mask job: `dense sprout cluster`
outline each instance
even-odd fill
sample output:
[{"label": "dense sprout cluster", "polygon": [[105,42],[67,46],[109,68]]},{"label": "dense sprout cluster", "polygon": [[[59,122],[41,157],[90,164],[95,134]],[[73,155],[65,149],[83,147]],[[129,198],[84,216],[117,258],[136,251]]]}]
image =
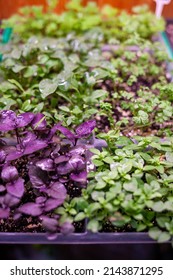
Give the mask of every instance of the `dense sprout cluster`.
[{"label": "dense sprout cluster", "polygon": [[[85,188],[87,183],[87,172],[91,166],[89,147],[100,147],[106,145],[105,141],[94,139],[88,139],[94,129],[96,124],[94,120],[87,121],[75,128],[75,133],[62,126],[61,124],[57,124],[50,128],[47,124],[44,114],[25,113],[18,115],[10,111],[0,111],[0,128],[1,132],[0,147],[0,219],[8,219],[12,214],[16,220],[23,214],[30,215],[34,217],[39,217],[43,222],[44,227],[51,231],[55,228],[55,222],[51,228],[52,223],[49,219],[53,219],[50,214],[53,210],[62,205],[67,196],[68,188],[72,185],[76,188]],[[32,189],[30,196],[34,198],[33,202],[28,198],[27,204],[23,202],[23,198],[29,189]],[[58,130],[65,138],[55,135]],[[6,134],[10,132],[11,138],[5,138]]]}]

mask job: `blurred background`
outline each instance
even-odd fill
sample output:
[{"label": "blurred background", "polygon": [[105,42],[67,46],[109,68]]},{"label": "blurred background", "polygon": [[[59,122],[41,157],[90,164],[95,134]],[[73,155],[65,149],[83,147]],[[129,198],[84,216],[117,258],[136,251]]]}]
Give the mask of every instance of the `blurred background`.
[{"label": "blurred background", "polygon": [[[7,18],[13,14],[16,13],[19,8],[26,5],[42,5],[46,6],[46,0],[0,0],[0,19]],[[111,5],[120,9],[124,9],[130,11],[132,7],[137,5],[148,4],[150,8],[154,11],[155,9],[155,2],[152,0],[91,0],[97,2],[98,6],[102,6],[106,4],[111,4]],[[165,5],[163,13],[164,17],[169,18],[173,17],[173,0],[169,5]],[[68,1],[69,0],[59,0],[59,3],[56,9],[57,12],[62,12],[65,8],[65,6]],[[90,1],[86,0],[83,0],[83,4],[85,5],[85,4]]]}]

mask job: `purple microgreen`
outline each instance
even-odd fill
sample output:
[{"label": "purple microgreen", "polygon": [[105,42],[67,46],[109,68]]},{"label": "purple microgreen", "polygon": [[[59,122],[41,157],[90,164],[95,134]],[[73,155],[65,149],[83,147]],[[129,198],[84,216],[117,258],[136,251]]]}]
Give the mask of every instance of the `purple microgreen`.
[{"label": "purple microgreen", "polygon": [[26,112],[28,113],[23,113],[17,116],[16,121],[16,127],[19,128],[24,127],[30,124],[34,117],[35,116],[34,113]]},{"label": "purple microgreen", "polygon": [[8,208],[5,209],[1,208],[0,209],[0,219],[7,219],[9,217],[10,213],[10,209]]},{"label": "purple microgreen", "polygon": [[55,209],[59,206],[62,205],[63,201],[64,203],[64,199],[60,197],[60,198],[55,199],[51,198],[50,198],[45,202],[44,211],[47,212],[48,212]]},{"label": "purple microgreen", "polygon": [[2,185],[0,185],[0,193],[5,191],[7,189]]},{"label": "purple microgreen", "polygon": [[66,189],[62,183],[56,182],[54,183],[53,183],[47,191],[47,194],[51,197],[57,199],[59,199],[63,203],[66,197],[67,193]]},{"label": "purple microgreen", "polygon": [[61,233],[66,235],[69,234],[73,233],[74,231],[74,226],[72,225],[73,224],[68,221],[67,221],[63,223],[60,228]]},{"label": "purple microgreen", "polygon": [[42,207],[38,204],[31,202],[27,202],[29,203],[24,204],[18,208],[18,211],[24,214],[34,216],[32,217],[39,216],[41,215],[43,211]]},{"label": "purple microgreen", "polygon": [[33,154],[34,153],[38,151],[47,147],[48,145],[45,141],[36,139],[36,140],[33,141],[28,143],[25,147],[24,150],[23,155]]},{"label": "purple microgreen", "polygon": [[60,156],[56,158],[55,157],[54,163],[57,164],[64,163],[68,161],[69,161],[69,156]]},{"label": "purple microgreen", "polygon": [[23,196],[24,192],[24,180],[20,178],[17,181],[13,182],[7,183],[6,188],[7,188],[7,192],[15,197],[20,198]]},{"label": "purple microgreen", "polygon": [[56,219],[47,217],[48,216],[40,216],[40,219],[44,228],[48,231],[51,232],[56,232],[58,227],[58,221]]},{"label": "purple microgreen", "polygon": [[86,146],[82,145],[78,145],[78,146],[72,148],[68,153],[68,155],[72,156],[75,155],[84,155],[86,150]]},{"label": "purple microgreen", "polygon": [[35,130],[45,130],[47,126],[47,122],[46,122],[44,114],[40,113],[37,113],[34,118],[31,124],[31,127]]},{"label": "purple microgreen", "polygon": [[13,207],[17,205],[18,203],[19,205],[20,199],[14,196],[9,193],[7,193],[4,198],[4,204],[8,206],[9,207]]},{"label": "purple microgreen", "polygon": [[4,182],[11,182],[17,179],[18,177],[18,172],[16,168],[17,167],[11,166],[4,166],[1,173],[1,177]]},{"label": "purple microgreen", "polygon": [[75,155],[71,157],[69,161],[69,163],[73,168],[75,170],[79,171],[84,169],[86,165],[85,161],[81,156],[77,155],[75,157]]},{"label": "purple microgreen", "polygon": [[57,130],[59,131],[68,139],[74,144],[75,144],[75,134],[71,132],[71,131],[64,127],[60,125],[59,124],[59,128],[57,125]]},{"label": "purple microgreen", "polygon": [[22,139],[22,143],[24,147],[29,143],[35,141],[37,137],[35,134],[29,131],[28,130],[25,134],[25,135]]},{"label": "purple microgreen", "polygon": [[87,172],[85,171],[83,171],[78,174],[73,173],[70,175],[70,179],[75,182],[81,183],[83,185],[87,183]]},{"label": "purple microgreen", "polygon": [[64,162],[66,163],[60,163],[57,167],[57,173],[60,175],[65,175],[71,173],[74,169],[74,167],[68,162]]},{"label": "purple microgreen", "polygon": [[32,184],[34,188],[38,188],[45,187],[48,183],[49,181],[48,180],[47,173],[42,170],[39,167],[31,166],[29,168],[29,177]]},{"label": "purple microgreen", "polygon": [[6,154],[4,150],[0,150],[0,165],[2,162],[3,164],[6,158]]},{"label": "purple microgreen", "polygon": [[46,201],[46,197],[40,196],[36,198],[36,203],[38,204],[42,204]]},{"label": "purple microgreen", "polygon": [[2,110],[4,111],[0,111],[0,131],[7,132],[11,130],[14,130],[15,129],[16,119],[16,115],[13,111],[9,110]]},{"label": "purple microgreen", "polygon": [[6,158],[7,161],[12,161],[18,159],[23,156],[23,151],[21,150],[15,149],[17,150],[13,150],[9,152]]},{"label": "purple microgreen", "polygon": [[46,158],[47,159],[43,159],[37,162],[36,161],[36,166],[43,170],[48,171],[53,171],[54,169],[54,163],[52,159]]},{"label": "purple microgreen", "polygon": [[94,120],[90,120],[86,122],[85,122],[80,125],[75,129],[76,133],[76,137],[79,138],[88,137],[94,129],[96,126],[96,121]]}]

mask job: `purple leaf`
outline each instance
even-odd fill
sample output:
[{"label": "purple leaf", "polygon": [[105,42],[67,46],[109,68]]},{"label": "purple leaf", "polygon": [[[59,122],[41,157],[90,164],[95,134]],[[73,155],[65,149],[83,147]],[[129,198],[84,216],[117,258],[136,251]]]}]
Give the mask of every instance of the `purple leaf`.
[{"label": "purple leaf", "polygon": [[75,130],[77,135],[75,136],[78,138],[86,137],[90,135],[93,130],[96,126],[96,121],[94,120],[90,120],[86,122],[85,122],[77,127]]},{"label": "purple leaf", "polygon": [[42,204],[46,201],[46,197],[41,196],[36,198],[36,203],[38,204]]},{"label": "purple leaf", "polygon": [[4,198],[4,204],[8,206],[8,207],[12,207],[16,205],[20,202],[20,199],[16,197],[15,197],[9,193],[7,193]]},{"label": "purple leaf", "polygon": [[19,150],[15,149],[17,150],[12,151],[7,155],[6,160],[8,161],[12,161],[18,159],[23,156],[23,151]]},{"label": "purple leaf", "polygon": [[41,140],[34,140],[36,141],[29,142],[26,146],[24,150],[23,155],[26,155],[31,154],[47,147],[48,145],[45,141]]},{"label": "purple leaf", "polygon": [[24,214],[33,216],[37,216],[41,215],[43,211],[42,207],[38,204],[31,202],[27,202],[29,203],[24,204],[18,208],[18,211]]},{"label": "purple leaf", "polygon": [[45,130],[47,126],[47,123],[45,119],[45,115],[41,113],[37,113],[34,118],[31,124],[32,128],[35,130]]},{"label": "purple leaf", "polygon": [[82,145],[84,146],[80,145],[75,147],[73,147],[68,153],[68,155],[74,156],[73,155],[75,156],[76,155],[84,155],[86,150],[86,146]]},{"label": "purple leaf", "polygon": [[18,177],[18,173],[17,169],[13,166],[7,166],[3,167],[1,174],[1,176],[2,180],[6,182],[10,182],[16,180]]},{"label": "purple leaf", "polygon": [[64,199],[60,198],[61,199],[55,199],[51,198],[47,200],[45,204],[44,210],[46,211],[44,212],[48,212],[52,210],[53,210],[59,206],[64,202]]},{"label": "purple leaf", "polygon": [[63,202],[65,200],[67,193],[66,189],[62,183],[56,182],[54,183],[53,183],[49,189],[48,188],[47,193],[50,197],[58,199]]},{"label": "purple leaf", "polygon": [[74,144],[75,144],[75,134],[71,132],[71,131],[64,127],[60,125],[58,126],[57,127],[58,132],[59,131],[68,139]]},{"label": "purple leaf", "polygon": [[7,189],[2,185],[0,185],[0,193],[5,191]]},{"label": "purple leaf", "polygon": [[47,172],[45,172],[38,167],[32,166],[30,166],[29,169],[29,177],[32,184],[34,188],[38,188],[45,187],[49,182],[48,175],[47,177]]},{"label": "purple leaf", "polygon": [[56,219],[47,217],[48,216],[41,216],[40,218],[42,222],[43,227],[47,230],[51,232],[55,232],[57,231],[58,223]]},{"label": "purple leaf", "polygon": [[47,159],[43,159],[37,162],[36,161],[36,166],[43,170],[49,171],[53,171],[54,169],[54,163],[52,159],[46,158]]},{"label": "purple leaf", "polygon": [[6,158],[6,154],[4,150],[0,150],[0,165],[2,162],[3,164]]},{"label": "purple leaf", "polygon": [[70,163],[73,167],[73,169],[78,171],[83,170],[86,166],[86,164],[84,160],[81,156],[77,155],[78,156],[72,156],[69,161],[69,165]]},{"label": "purple leaf", "polygon": [[55,157],[54,163],[55,161],[55,164],[65,163],[65,162],[69,161],[69,157],[67,156],[62,156],[64,155],[60,156],[56,158]]},{"label": "purple leaf", "polygon": [[71,223],[67,221],[68,222],[65,222],[62,224],[60,230],[61,228],[61,233],[66,234],[70,234],[74,232],[74,227]]},{"label": "purple leaf", "polygon": [[102,139],[97,139],[95,138],[93,142],[93,144],[94,148],[95,148],[101,151],[103,149],[101,148],[106,148],[108,145],[106,141]]},{"label": "purple leaf", "polygon": [[26,126],[30,124],[34,117],[35,116],[34,113],[26,112],[28,113],[23,113],[17,116],[16,123],[17,128],[25,127]]},{"label": "purple leaf", "polygon": [[64,163],[60,163],[57,168],[57,173],[60,175],[64,175],[68,174],[74,170],[74,167],[68,162]]},{"label": "purple leaf", "polygon": [[28,133],[26,133],[24,138],[22,139],[22,143],[24,147],[30,142],[32,142],[38,137],[36,135],[29,131],[26,132]]},{"label": "purple leaf", "polygon": [[86,184],[87,182],[87,172],[85,171],[83,171],[78,174],[74,174],[73,172],[70,176],[70,179],[74,181],[82,184]]},{"label": "purple leaf", "polygon": [[0,111],[0,131],[8,131],[12,130],[16,128],[16,115],[13,111],[9,110],[2,110],[4,111]]},{"label": "purple leaf", "polygon": [[17,181],[9,183],[6,185],[7,191],[7,192],[15,197],[20,198],[23,196],[24,192],[24,180],[20,178]]},{"label": "purple leaf", "polygon": [[7,219],[9,217],[10,213],[10,209],[8,208],[5,209],[1,208],[0,209],[0,219]]}]

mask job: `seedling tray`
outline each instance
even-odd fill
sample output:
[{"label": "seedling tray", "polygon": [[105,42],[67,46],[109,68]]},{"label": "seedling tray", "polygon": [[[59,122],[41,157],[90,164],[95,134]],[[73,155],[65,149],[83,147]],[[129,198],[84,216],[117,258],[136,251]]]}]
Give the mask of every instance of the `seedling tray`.
[{"label": "seedling tray", "polygon": [[147,233],[95,233],[86,232],[82,233],[76,233],[68,235],[58,234],[56,238],[52,240],[48,238],[46,234],[42,233],[0,233],[0,243],[3,244],[144,244],[142,243],[147,244],[156,243],[156,241],[155,241],[149,237]]},{"label": "seedling tray", "polygon": [[[24,233],[0,232],[0,244],[150,244],[158,242],[149,237],[148,233],[144,232],[136,233],[137,232],[108,233],[104,232],[96,233],[92,233],[86,230],[86,223],[82,233],[75,233],[66,235],[59,233],[57,234],[56,238],[52,238],[48,237],[46,233]],[[171,58],[173,58],[173,53],[171,49],[170,44],[168,44],[167,37],[165,32],[159,35],[160,40],[164,45],[166,50]],[[169,70],[173,69],[173,64],[168,62],[168,68]],[[171,241],[166,242],[170,243]]]}]

